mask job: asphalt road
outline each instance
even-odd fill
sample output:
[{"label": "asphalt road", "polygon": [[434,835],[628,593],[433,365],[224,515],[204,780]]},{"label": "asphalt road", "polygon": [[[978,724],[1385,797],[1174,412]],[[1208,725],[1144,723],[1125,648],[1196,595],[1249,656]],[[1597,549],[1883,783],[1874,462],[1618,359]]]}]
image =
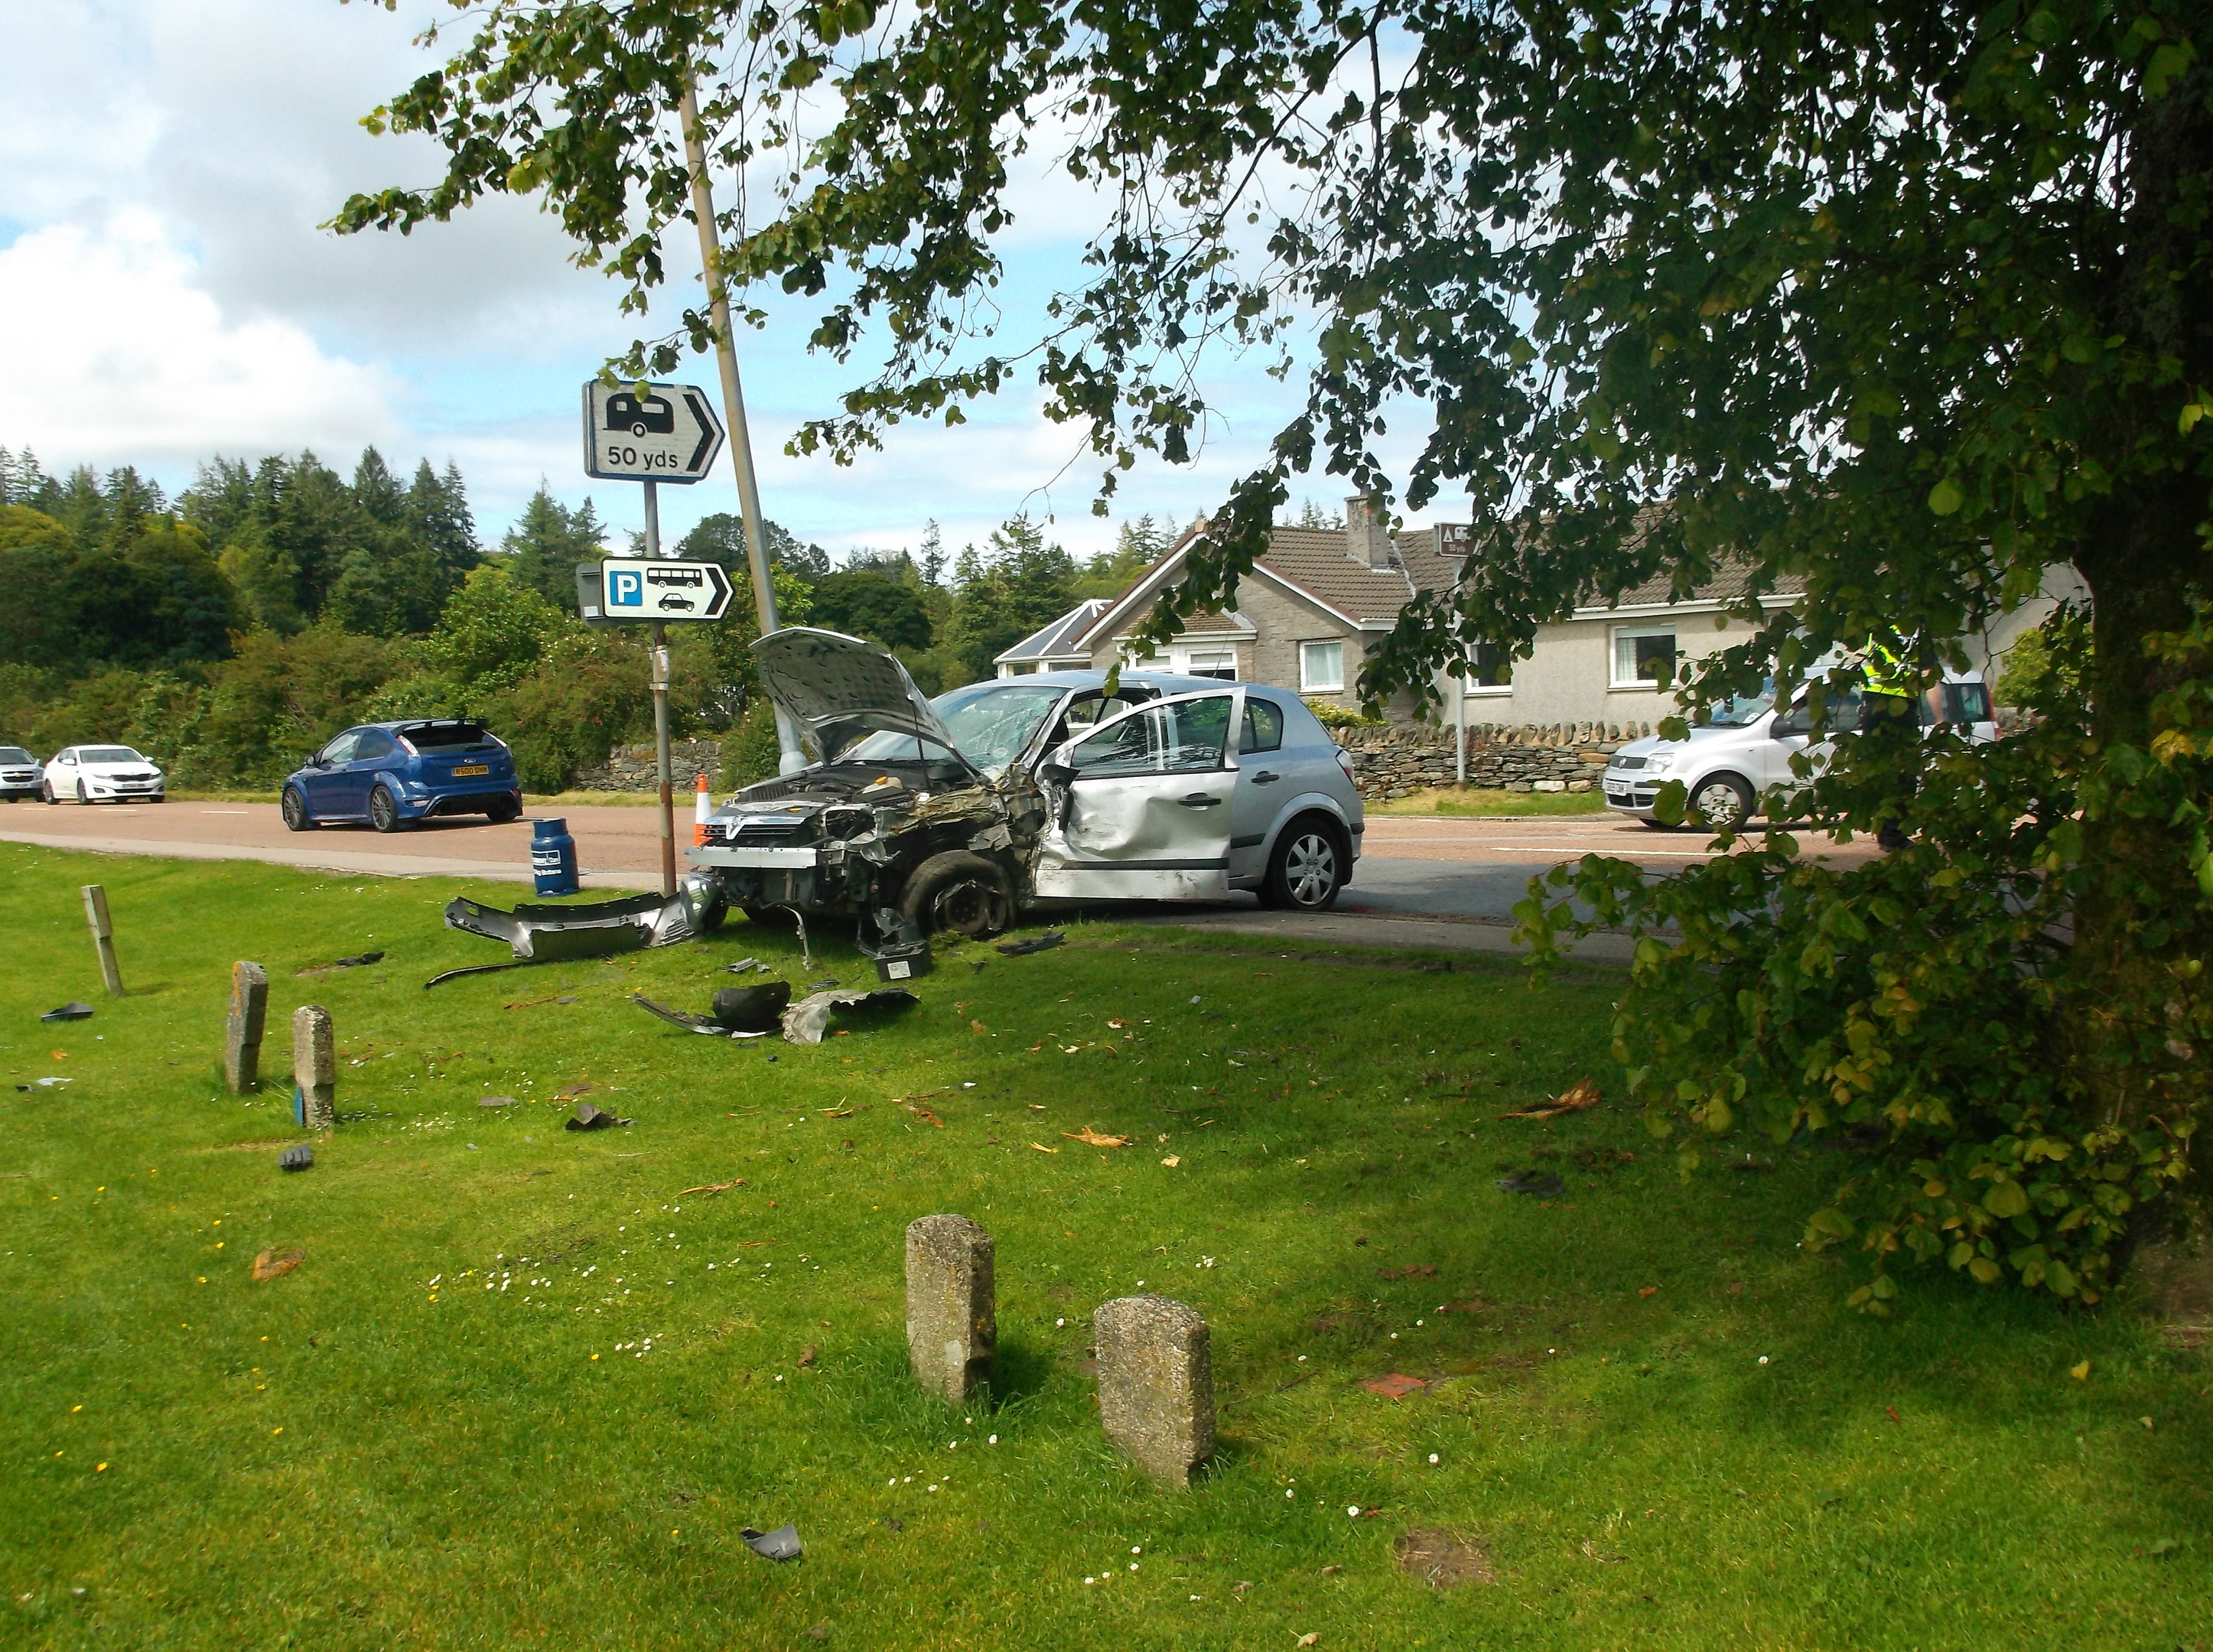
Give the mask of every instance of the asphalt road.
[{"label": "asphalt road", "polygon": [[[1511,906],[1523,896],[1531,876],[1591,851],[1632,860],[1655,874],[1707,857],[1703,834],[1657,832],[1605,816],[1488,819],[1370,815],[1363,858],[1336,911],[1316,917],[1265,911],[1247,896],[1199,906],[1152,904],[1118,910],[1118,915],[1148,921],[1374,945],[1422,946],[1465,951],[1507,951]],[[527,882],[532,814],[500,826],[475,819],[430,821],[408,831],[381,835],[364,826],[288,832],[274,805],[175,801],[162,804],[0,805],[0,839],[98,851],[202,859],[241,859],[375,875],[452,876],[485,881]],[[623,890],[658,888],[658,812],[649,808],[595,806],[564,810],[588,887]],[[1581,954],[1594,960],[1626,955],[1603,936],[1585,943]],[[677,819],[680,869],[691,830],[687,814]]]}]

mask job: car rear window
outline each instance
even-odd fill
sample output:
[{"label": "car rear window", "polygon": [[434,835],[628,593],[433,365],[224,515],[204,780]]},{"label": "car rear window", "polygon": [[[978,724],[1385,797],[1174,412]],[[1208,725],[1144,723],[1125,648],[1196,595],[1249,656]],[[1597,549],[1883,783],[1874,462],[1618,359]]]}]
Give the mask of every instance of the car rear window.
[{"label": "car rear window", "polygon": [[398,731],[399,737],[418,753],[468,749],[494,743],[484,726],[472,722],[446,721],[404,727]]},{"label": "car rear window", "polygon": [[13,764],[28,764],[34,761],[31,753],[23,748],[9,747],[0,747],[0,763]]},{"label": "car rear window", "polygon": [[1242,754],[1280,750],[1283,742],[1283,713],[1277,704],[1259,696],[1247,695],[1239,750]]}]

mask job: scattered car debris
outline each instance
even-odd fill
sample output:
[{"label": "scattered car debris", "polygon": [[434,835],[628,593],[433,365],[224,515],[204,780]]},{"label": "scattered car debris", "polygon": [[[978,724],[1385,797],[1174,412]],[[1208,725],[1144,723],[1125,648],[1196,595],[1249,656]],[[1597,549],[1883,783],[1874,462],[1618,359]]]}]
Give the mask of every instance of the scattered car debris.
[{"label": "scattered car debris", "polygon": [[1545,1103],[1499,1115],[1502,1119],[1548,1120],[1570,1113],[1596,1107],[1601,1103],[1602,1096],[1594,1081],[1587,1076],[1557,1098],[1549,1099]]},{"label": "scattered car debris", "polygon": [[1035,936],[1018,942],[999,945],[995,950],[1005,956],[1022,956],[1049,950],[1064,944],[1066,936],[1063,931],[1048,930]]},{"label": "scattered car debris", "polygon": [[769,966],[754,958],[748,957],[724,966],[729,973],[741,974],[753,971],[760,972],[770,972]]},{"label": "scattered car debris", "polygon": [[834,978],[827,978],[808,984],[808,990],[810,993],[834,989],[841,984],[839,981]]},{"label": "scattered car debris", "polygon": [[312,1167],[314,1161],[313,1149],[304,1143],[290,1147],[279,1155],[277,1162],[280,1169],[285,1172],[299,1172]]},{"label": "scattered car debris", "polygon": [[50,1076],[15,1086],[19,1092],[29,1093],[38,1089],[61,1087],[73,1081],[67,1076]]},{"label": "scattered car debris", "polygon": [[296,1269],[304,1261],[304,1249],[294,1247],[280,1253],[273,1249],[263,1251],[257,1255],[251,1265],[251,1277],[257,1282],[267,1282]]},{"label": "scattered car debris", "polygon": [[631,1000],[657,1017],[698,1034],[746,1039],[766,1035],[778,1029],[780,1015],[790,1001],[789,984],[778,981],[758,986],[721,990],[714,995],[712,1015],[700,1016],[661,1004],[634,993]]},{"label": "scattered car debris", "polygon": [[480,1108],[492,1109],[503,1108],[515,1105],[515,1098],[502,1095],[490,1095],[480,1098],[478,1104]]},{"label": "scattered car debris", "polygon": [[893,907],[878,908],[871,917],[864,917],[857,933],[856,948],[875,963],[879,980],[888,983],[910,979],[932,972],[933,965],[930,944],[919,924]]},{"label": "scattered car debris", "polygon": [[304,977],[321,974],[332,971],[371,966],[383,960],[387,954],[381,949],[339,959],[323,964],[303,966],[296,972],[296,975]]},{"label": "scattered car debris", "polygon": [[820,1044],[832,1011],[843,1009],[869,1016],[900,1011],[920,1002],[915,994],[903,988],[881,988],[871,991],[851,989],[817,991],[783,1011],[780,1020],[785,1040],[797,1044]]},{"label": "scattered car debris", "polygon": [[766,1534],[749,1527],[742,1529],[741,1536],[755,1553],[772,1561],[783,1562],[800,1558],[803,1550],[795,1525],[787,1524]]},{"label": "scattered car debris", "polygon": [[628,1118],[619,1118],[598,1108],[589,1101],[579,1101],[573,1117],[564,1122],[564,1129],[573,1131],[586,1131],[629,1126],[635,1121]]},{"label": "scattered car debris", "polygon": [[1497,1180],[1496,1186],[1499,1191],[1511,1194],[1525,1194],[1542,1198],[1557,1198],[1564,1192],[1564,1185],[1560,1177],[1554,1173],[1531,1169],[1515,1171]]},{"label": "scattered car debris", "polygon": [[447,926],[508,942],[517,962],[537,963],[603,957],[681,942],[718,929],[727,911],[720,884],[713,878],[695,872],[682,878],[673,898],[646,894],[611,901],[559,905],[525,903],[507,912],[458,897],[444,910]]},{"label": "scattered car debris", "polygon": [[44,1013],[40,1018],[41,1022],[52,1023],[79,1021],[91,1017],[95,1013],[93,1007],[82,1002],[72,1002]]}]

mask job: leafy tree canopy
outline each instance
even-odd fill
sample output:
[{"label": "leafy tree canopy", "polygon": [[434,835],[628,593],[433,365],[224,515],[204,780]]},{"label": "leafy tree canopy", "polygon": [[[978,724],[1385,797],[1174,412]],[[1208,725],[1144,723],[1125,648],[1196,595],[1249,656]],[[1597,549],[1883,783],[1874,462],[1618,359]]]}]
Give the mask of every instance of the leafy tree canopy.
[{"label": "leafy tree canopy", "polygon": [[[962,404],[1033,372],[1050,417],[1079,424],[1104,465],[1100,502],[1141,454],[1186,463],[1208,417],[1202,354],[1217,343],[1265,351],[1304,385],[1259,466],[1231,487],[1152,625],[1231,600],[1299,475],[1319,465],[1380,502],[1466,494],[1476,550],[1462,588],[1414,605],[1363,680],[1371,698],[1459,667],[1472,640],[1526,650],[1540,625],[1655,577],[1685,594],[1726,582],[1759,634],[1700,668],[1685,692],[1695,705],[1873,644],[1930,681],[1965,636],[2071,564],[2092,591],[2089,625],[2050,638],[2081,693],[1994,753],[1878,727],[1788,808],[1826,829],[1908,828],[1913,847],[1856,871],[1815,863],[1783,837],[1656,885],[1596,860],[1563,878],[1610,918],[1645,932],[1619,1052],[1657,1130],[1868,1128],[1890,1144],[1808,1230],[1813,1242],[1862,1241],[1876,1266],[1862,1305],[1884,1309],[1901,1255],[2088,1299],[2100,1295],[2146,1209],[2186,1183],[2213,1021],[2201,972],[2213,934],[2209,479],[2213,477],[2213,13],[2196,0],[1874,0],[1825,9],[1734,0],[1621,9],[1586,0],[1225,0],[1222,4],[829,5],[558,1],[478,9],[460,52],[370,117],[372,127],[430,133],[451,158],[436,184],[353,198],[338,226],[409,228],[497,192],[537,192],[639,309],[661,278],[661,237],[687,209],[683,154],[668,112],[695,77],[714,158],[776,180],[719,223],[725,271],[820,299],[814,344],[857,365],[853,386],[794,442],[847,459],[900,418],[962,419]],[[1050,141],[1066,198],[1096,192],[1088,275],[1036,338],[981,340],[1027,149]],[[1421,442],[1399,476],[1377,440],[1405,403],[1424,410]],[[658,370],[708,340],[701,313],[625,363]],[[1529,909],[1540,942],[1576,926],[1557,889]]]}]

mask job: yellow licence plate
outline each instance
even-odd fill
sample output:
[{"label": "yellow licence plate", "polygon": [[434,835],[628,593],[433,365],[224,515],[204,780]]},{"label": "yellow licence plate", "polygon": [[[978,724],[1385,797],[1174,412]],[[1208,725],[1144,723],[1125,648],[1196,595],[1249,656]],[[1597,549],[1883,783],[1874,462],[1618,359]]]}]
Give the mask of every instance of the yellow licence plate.
[{"label": "yellow licence plate", "polygon": [[484,775],[488,773],[488,765],[481,764],[458,765],[451,771],[454,777],[460,777]]}]

